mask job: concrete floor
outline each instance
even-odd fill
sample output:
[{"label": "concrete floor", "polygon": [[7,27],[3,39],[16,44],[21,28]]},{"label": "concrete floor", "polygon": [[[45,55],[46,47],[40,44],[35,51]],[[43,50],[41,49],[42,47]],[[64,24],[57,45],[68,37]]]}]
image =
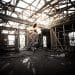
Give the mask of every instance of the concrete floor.
[{"label": "concrete floor", "polygon": [[0,75],[63,75],[68,74],[73,75],[71,74],[75,73],[74,69],[75,70],[74,64],[75,66],[75,59],[67,57],[66,57],[64,53],[61,53],[57,54],[59,53],[50,52],[43,50],[39,50],[38,52],[38,50],[34,53],[31,51],[24,51],[16,54],[12,54],[0,56]]}]

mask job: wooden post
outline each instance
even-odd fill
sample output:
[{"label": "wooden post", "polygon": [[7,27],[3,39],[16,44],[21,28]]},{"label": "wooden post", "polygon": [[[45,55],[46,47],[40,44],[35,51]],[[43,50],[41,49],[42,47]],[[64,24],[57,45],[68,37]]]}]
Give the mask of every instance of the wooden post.
[{"label": "wooden post", "polygon": [[65,34],[65,26],[63,24],[63,35],[64,41],[63,39],[64,43],[64,49],[66,49],[66,45]]}]

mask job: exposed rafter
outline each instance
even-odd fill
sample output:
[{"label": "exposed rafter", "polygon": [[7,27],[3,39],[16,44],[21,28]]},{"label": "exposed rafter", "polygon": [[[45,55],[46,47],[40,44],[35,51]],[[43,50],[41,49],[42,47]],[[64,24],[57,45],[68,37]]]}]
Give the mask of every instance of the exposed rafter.
[{"label": "exposed rafter", "polygon": [[15,10],[15,9],[20,0],[16,0],[16,3],[13,9],[14,12]]},{"label": "exposed rafter", "polygon": [[27,20],[24,20],[17,18],[12,17],[7,15],[1,14],[0,13],[0,18],[7,21],[11,21],[19,23],[28,25],[32,25],[34,23]]},{"label": "exposed rafter", "polygon": [[60,13],[69,9],[74,6],[71,5],[70,6],[59,9],[56,9],[56,13],[50,14],[51,15],[47,14],[51,17],[57,14],[61,14]]},{"label": "exposed rafter", "polygon": [[[37,9],[39,8],[37,7],[36,7],[33,5],[31,4],[34,2],[30,3],[29,3],[23,0],[20,1],[22,1],[30,6],[35,7]],[[26,8],[27,8],[27,7],[26,6]]]},{"label": "exposed rafter", "polygon": [[[9,21],[17,22],[18,23],[27,25],[31,26],[35,23],[34,22],[30,22],[30,21],[17,18],[12,17],[7,15],[1,14],[0,13],[0,18],[4,20]],[[45,27],[41,24],[37,25],[41,28],[43,28]]]},{"label": "exposed rafter", "polygon": [[[62,25],[67,23],[71,23],[75,21],[75,14],[70,14],[70,16],[66,16],[66,17],[64,17],[64,19],[63,18],[61,20],[58,20],[58,22],[57,21],[56,22],[53,22],[54,24],[52,25],[53,28],[54,26],[59,26],[59,25]],[[57,22],[57,23],[56,23]]]},{"label": "exposed rafter", "polygon": [[42,9],[52,2],[52,0],[47,2],[46,1],[45,5],[44,5],[37,11],[30,16],[31,17],[36,14],[42,11]]},{"label": "exposed rafter", "polygon": [[[12,0],[10,1],[12,2],[8,3],[5,1],[4,2],[2,1],[4,0],[0,1],[0,5],[3,7],[0,7],[2,9],[0,11],[2,11],[0,12],[4,14],[0,14],[1,22],[5,22],[12,21],[20,23],[32,25],[34,22],[42,24],[47,27],[46,25],[47,21],[49,25],[49,21],[51,18],[49,17],[53,17],[54,15],[54,17],[58,15],[59,15],[59,18],[56,17],[59,21],[61,17],[65,17],[66,15],[69,16],[71,12],[73,14],[75,11],[75,1],[73,0],[33,0],[29,1],[23,0]],[[19,17],[19,18],[12,17],[10,14],[13,13],[13,15]],[[42,19],[46,18],[46,22],[45,24],[45,20]],[[3,8],[6,8],[7,6],[7,9],[6,10]],[[26,6],[21,6],[22,4]],[[11,16],[6,15],[9,14]],[[17,7],[18,2],[19,4]],[[23,19],[18,19],[21,18]],[[7,3],[7,5],[5,4]],[[6,12],[6,14],[4,13]],[[65,11],[67,12],[64,12]],[[41,14],[38,14],[39,13]]]}]

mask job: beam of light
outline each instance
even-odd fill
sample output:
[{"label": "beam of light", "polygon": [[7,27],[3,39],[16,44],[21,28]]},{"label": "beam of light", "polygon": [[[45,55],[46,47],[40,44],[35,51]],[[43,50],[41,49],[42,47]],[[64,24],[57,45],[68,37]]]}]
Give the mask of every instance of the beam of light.
[{"label": "beam of light", "polygon": [[33,28],[34,27],[28,27],[27,29],[29,33],[31,33],[35,31],[36,29],[37,34],[41,34],[41,28],[37,27]]},{"label": "beam of light", "polygon": [[69,40],[70,46],[75,46],[75,32],[73,32],[69,33],[68,37],[69,35]]},{"label": "beam of light", "polygon": [[2,0],[6,2],[10,2],[12,0]]},{"label": "beam of light", "polygon": [[38,34],[41,34],[41,30],[42,29],[38,28],[36,29]]},{"label": "beam of light", "polygon": [[22,63],[27,63],[30,59],[30,57],[26,57],[28,58],[23,59]]},{"label": "beam of light", "polygon": [[46,36],[43,36],[43,47],[47,47],[47,40]]},{"label": "beam of light", "polygon": [[8,34],[8,30],[2,30],[3,35],[4,34]]}]

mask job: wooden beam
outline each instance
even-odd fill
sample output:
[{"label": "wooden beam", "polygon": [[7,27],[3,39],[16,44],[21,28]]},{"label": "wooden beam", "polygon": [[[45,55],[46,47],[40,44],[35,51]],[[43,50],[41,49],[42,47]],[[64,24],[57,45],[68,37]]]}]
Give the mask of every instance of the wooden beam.
[{"label": "wooden beam", "polygon": [[[18,23],[27,25],[31,26],[35,23],[34,22],[30,22],[30,21],[17,18],[6,15],[0,13],[0,18],[4,20],[9,21],[17,22]],[[45,28],[43,24],[39,24],[38,27],[43,28]]]},{"label": "wooden beam", "polygon": [[[42,9],[52,2],[52,0],[47,2],[46,1],[45,5],[44,5],[37,11],[30,16],[31,17],[36,14],[42,11]],[[53,1],[54,1],[55,0],[53,0]]]},{"label": "wooden beam", "polygon": [[30,22],[30,21],[17,18],[6,15],[0,13],[0,18],[7,21],[11,21],[23,24],[28,25],[32,25],[33,23],[34,22]]},{"label": "wooden beam", "polygon": [[62,13],[62,12],[67,10],[73,7],[71,4],[70,6],[59,9],[56,9],[56,13],[51,14],[47,14],[51,17],[55,16],[54,15]]}]

